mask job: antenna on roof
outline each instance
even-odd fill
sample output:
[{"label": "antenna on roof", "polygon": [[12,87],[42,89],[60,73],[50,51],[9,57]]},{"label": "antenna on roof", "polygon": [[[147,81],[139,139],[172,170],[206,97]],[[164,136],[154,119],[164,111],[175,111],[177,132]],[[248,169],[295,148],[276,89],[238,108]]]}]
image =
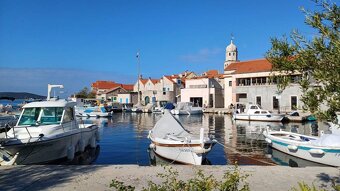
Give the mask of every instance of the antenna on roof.
[{"label": "antenna on roof", "polygon": [[234,38],[234,36],[232,32],[231,34],[231,44],[233,42]]}]

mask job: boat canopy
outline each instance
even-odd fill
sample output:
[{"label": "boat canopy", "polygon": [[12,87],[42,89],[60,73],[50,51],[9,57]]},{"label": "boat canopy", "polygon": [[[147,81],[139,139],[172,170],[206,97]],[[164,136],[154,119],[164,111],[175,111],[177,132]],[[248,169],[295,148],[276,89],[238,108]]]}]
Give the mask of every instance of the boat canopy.
[{"label": "boat canopy", "polygon": [[182,137],[186,137],[191,135],[190,133],[186,131],[177,119],[175,119],[173,115],[167,110],[165,110],[164,113],[163,117],[158,121],[152,130],[153,136],[156,137],[160,138],[164,138],[169,135],[171,135],[175,136],[179,138]]},{"label": "boat canopy", "polygon": [[27,104],[23,106],[23,108],[27,108],[42,107],[74,107],[76,104],[76,102],[72,102],[65,100],[48,100],[50,101],[33,102]]}]

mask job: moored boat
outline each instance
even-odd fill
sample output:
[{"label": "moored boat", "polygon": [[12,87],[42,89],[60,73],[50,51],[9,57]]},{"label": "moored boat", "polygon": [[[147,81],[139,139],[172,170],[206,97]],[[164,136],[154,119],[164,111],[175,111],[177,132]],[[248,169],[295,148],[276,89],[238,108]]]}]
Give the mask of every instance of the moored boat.
[{"label": "moored boat", "polygon": [[103,105],[99,105],[101,106],[87,107],[76,107],[76,115],[80,117],[111,117],[112,113],[113,112],[108,112],[106,109]]},{"label": "moored boat", "polygon": [[[76,152],[83,152],[86,146],[96,147],[98,136],[98,126],[90,124],[78,124],[75,117],[74,110],[75,102],[71,102],[66,100],[52,99],[48,95],[47,101],[35,102],[30,103],[23,106],[23,110],[16,125],[7,132],[6,132],[4,137],[0,139],[0,165],[27,164],[37,164],[49,162],[66,157],[71,161],[74,157]],[[49,92],[52,87],[59,87],[57,86],[49,85]]]},{"label": "moored boat", "polygon": [[267,129],[263,133],[265,137],[266,142],[273,148],[290,155],[307,160],[322,164],[333,166],[340,166],[340,135],[336,134],[322,134],[320,137],[310,136],[289,132],[281,131],[272,131]]},{"label": "moored boat", "polygon": [[278,121],[278,122],[283,120],[285,116],[284,114],[273,114],[267,110],[262,109],[259,105],[254,104],[250,104],[246,106],[246,112],[242,113],[238,112],[239,111],[234,112],[233,117],[234,119],[239,120],[258,121],[274,121],[272,122]]},{"label": "moored boat", "polygon": [[178,162],[186,164],[201,165],[203,160],[214,145],[216,141],[204,136],[204,130],[202,127],[199,135],[194,135],[185,130],[178,120],[174,118],[172,114],[167,110],[165,110],[164,114],[160,120],[156,124],[153,129],[149,131],[149,135],[148,137],[151,141],[150,148],[158,155],[171,161]]},{"label": "moored boat", "polygon": [[171,113],[175,115],[186,115],[201,114],[203,113],[203,109],[200,107],[194,107],[192,103],[190,102],[178,102],[175,108],[171,110]]}]

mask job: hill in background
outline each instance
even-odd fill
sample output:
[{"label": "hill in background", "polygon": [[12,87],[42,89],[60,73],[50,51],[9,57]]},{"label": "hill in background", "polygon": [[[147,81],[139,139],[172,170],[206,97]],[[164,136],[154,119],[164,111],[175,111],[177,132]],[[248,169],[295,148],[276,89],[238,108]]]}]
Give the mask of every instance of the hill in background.
[{"label": "hill in background", "polygon": [[16,99],[31,99],[29,98],[36,99],[46,99],[46,96],[43,96],[35,94],[24,92],[0,92],[0,97],[12,97]]}]

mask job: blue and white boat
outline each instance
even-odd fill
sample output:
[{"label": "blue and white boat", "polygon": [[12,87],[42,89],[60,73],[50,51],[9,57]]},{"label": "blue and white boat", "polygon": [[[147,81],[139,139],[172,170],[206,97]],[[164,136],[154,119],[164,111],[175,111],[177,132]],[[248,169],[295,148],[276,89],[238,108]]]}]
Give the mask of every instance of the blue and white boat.
[{"label": "blue and white boat", "polygon": [[281,131],[272,131],[268,128],[263,132],[266,141],[271,147],[280,151],[296,157],[311,161],[322,164],[340,167],[340,134],[322,134],[320,137],[310,136],[289,132]]},{"label": "blue and white boat", "polygon": [[89,107],[76,107],[76,115],[79,117],[111,117],[112,113],[113,112],[108,112],[103,105],[99,105],[101,106]]}]

